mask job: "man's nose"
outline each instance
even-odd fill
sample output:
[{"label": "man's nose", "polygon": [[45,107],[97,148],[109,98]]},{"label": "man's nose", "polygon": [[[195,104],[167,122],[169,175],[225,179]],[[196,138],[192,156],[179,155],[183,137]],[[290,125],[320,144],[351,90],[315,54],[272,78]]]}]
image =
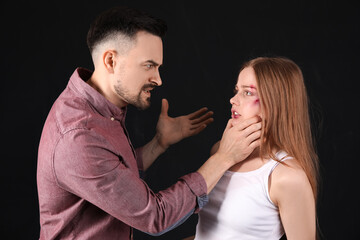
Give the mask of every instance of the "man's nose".
[{"label": "man's nose", "polygon": [[157,70],[157,74],[151,78],[151,82],[156,84],[157,86],[161,86],[162,84],[162,82],[161,77],[159,72]]}]

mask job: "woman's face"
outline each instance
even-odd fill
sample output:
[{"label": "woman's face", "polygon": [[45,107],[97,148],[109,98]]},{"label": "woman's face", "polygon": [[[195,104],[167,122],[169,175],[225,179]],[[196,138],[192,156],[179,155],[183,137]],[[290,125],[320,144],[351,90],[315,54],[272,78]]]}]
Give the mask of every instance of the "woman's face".
[{"label": "woman's face", "polygon": [[252,67],[246,67],[239,74],[237,83],[235,87],[235,94],[230,100],[231,105],[232,103],[231,115],[234,120],[234,123],[254,116],[261,116],[260,109],[261,111],[259,98],[257,90],[257,84],[256,80],[255,73]]}]

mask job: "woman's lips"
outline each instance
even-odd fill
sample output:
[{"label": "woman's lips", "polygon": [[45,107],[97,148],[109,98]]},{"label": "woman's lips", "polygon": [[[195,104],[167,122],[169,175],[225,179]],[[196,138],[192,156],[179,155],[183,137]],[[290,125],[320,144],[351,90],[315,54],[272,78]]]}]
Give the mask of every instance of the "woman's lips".
[{"label": "woman's lips", "polygon": [[241,115],[237,112],[234,110],[231,111],[232,114],[232,118],[235,119],[240,117]]}]

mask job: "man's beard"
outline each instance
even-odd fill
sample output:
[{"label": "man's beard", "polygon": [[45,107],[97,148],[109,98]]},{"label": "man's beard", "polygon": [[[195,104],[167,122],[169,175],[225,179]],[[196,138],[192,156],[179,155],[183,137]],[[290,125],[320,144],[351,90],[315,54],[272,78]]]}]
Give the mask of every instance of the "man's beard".
[{"label": "man's beard", "polygon": [[123,98],[128,104],[132,105],[141,110],[144,110],[150,107],[151,101],[150,102],[150,97],[148,97],[144,100],[142,100],[142,94],[145,89],[153,88],[157,85],[151,84],[145,84],[142,88],[140,92],[136,95],[130,95],[128,90],[127,89],[122,87],[122,85],[120,81],[117,81],[118,84],[114,86],[114,88],[117,94]]}]

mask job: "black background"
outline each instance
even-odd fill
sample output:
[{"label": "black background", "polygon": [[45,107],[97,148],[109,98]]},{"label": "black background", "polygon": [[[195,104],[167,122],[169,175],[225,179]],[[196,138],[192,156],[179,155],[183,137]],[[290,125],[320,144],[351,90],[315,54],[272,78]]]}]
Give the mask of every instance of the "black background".
[{"label": "black background", "polygon": [[[164,64],[160,71],[164,85],[153,92],[152,105],[148,110],[140,112],[129,106],[127,124],[134,145],[139,146],[150,140],[154,133],[162,98],[167,98],[170,104],[169,115],[174,116],[186,114],[205,106],[214,112],[215,121],[201,134],[183,141],[173,146],[155,162],[148,172],[146,180],[154,192],[163,189],[175,182],[178,177],[195,170],[208,158],[210,148],[221,136],[226,123],[230,116],[230,106],[229,102],[241,63],[250,58],[262,55],[276,55],[289,57],[297,63],[303,71],[311,102],[312,120],[321,166],[322,185],[318,205],[319,223],[325,239],[356,239],[359,226],[359,209],[360,199],[358,182],[359,114],[359,34],[360,10],[355,1],[273,1],[267,0],[245,1],[125,1],[84,1],[58,1],[38,2],[1,1],[1,100],[0,104],[1,122],[1,235],[12,236],[7,239],[37,239],[39,235],[39,219],[36,182],[37,149],[43,124],[53,102],[65,87],[72,72],[79,66],[93,69],[86,43],[86,34],[90,23],[99,12],[116,5],[126,5],[142,9],[167,21],[169,30],[164,42]],[[160,237],[155,238],[136,232],[134,239],[180,239],[194,233],[197,219],[196,214],[180,227]]]}]

